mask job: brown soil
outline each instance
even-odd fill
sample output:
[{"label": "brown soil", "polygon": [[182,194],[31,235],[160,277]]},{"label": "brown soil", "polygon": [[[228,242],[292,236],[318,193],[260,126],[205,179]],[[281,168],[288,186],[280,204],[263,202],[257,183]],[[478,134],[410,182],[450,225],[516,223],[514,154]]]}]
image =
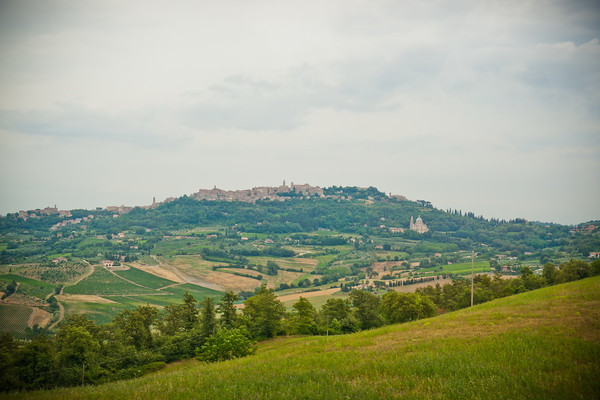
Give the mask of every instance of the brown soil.
[{"label": "brown soil", "polygon": [[99,296],[93,295],[88,295],[66,294],[56,295],[56,299],[59,301],[72,302],[99,303],[105,304],[110,303],[116,303],[113,301]]},{"label": "brown soil", "polygon": [[18,293],[15,293],[0,302],[2,303],[7,304],[12,304],[23,305],[32,307],[43,306],[47,306],[46,302],[40,299],[22,294]]},{"label": "brown soil", "polygon": [[27,323],[30,328],[32,328],[36,325],[42,327],[46,327],[50,322],[52,318],[52,314],[40,309],[36,307],[32,307],[33,311]]},{"label": "brown soil", "polygon": [[[403,269],[405,268],[401,266],[402,261],[386,261],[384,262],[376,262],[371,265],[373,269],[373,271],[377,272],[381,275],[392,274],[392,268],[393,266],[397,266]],[[395,274],[399,273],[399,271],[394,271],[393,274]]]},{"label": "brown soil", "polygon": [[[203,278],[205,281],[222,286],[224,288],[235,292],[253,290],[261,285],[261,281],[251,278],[244,277],[218,271],[211,271],[208,275]],[[249,276],[254,271],[246,270],[240,270],[244,273],[248,272]]]},{"label": "brown soil", "polygon": [[132,266],[150,274],[166,279],[179,283],[184,283],[186,282],[173,272],[166,269],[159,265],[153,265],[151,266],[143,264],[137,263],[131,263]]}]

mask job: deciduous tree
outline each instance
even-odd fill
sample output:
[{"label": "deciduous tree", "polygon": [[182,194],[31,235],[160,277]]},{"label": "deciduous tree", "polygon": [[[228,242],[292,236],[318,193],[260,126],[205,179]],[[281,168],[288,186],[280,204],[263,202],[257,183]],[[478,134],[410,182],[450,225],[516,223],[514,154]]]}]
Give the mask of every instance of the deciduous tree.
[{"label": "deciduous tree", "polygon": [[247,299],[244,303],[244,308],[243,313],[247,320],[249,330],[256,338],[271,338],[275,336],[280,328],[281,320],[284,314],[285,309],[282,303],[276,297],[273,291],[269,290],[263,285],[257,294]]}]

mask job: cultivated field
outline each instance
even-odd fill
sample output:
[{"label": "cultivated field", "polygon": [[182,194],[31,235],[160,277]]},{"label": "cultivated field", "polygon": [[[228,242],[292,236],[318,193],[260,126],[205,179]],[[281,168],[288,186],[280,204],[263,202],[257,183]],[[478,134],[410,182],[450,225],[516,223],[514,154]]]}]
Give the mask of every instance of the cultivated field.
[{"label": "cultivated field", "polygon": [[136,294],[145,294],[153,291],[153,290],[138,284],[132,283],[120,278],[103,267],[96,266],[92,274],[73,286],[64,287],[64,293],[69,294],[100,295],[98,296],[111,295]]},{"label": "cultivated field", "polygon": [[33,312],[33,308],[24,305],[8,304],[0,304],[0,332],[5,332],[10,333],[18,337],[23,334],[28,325],[29,319]]},{"label": "cultivated field", "polygon": [[110,271],[103,267],[96,266],[93,273],[75,285],[64,289],[64,294],[57,297],[64,305],[67,314],[74,313],[84,313],[97,323],[103,323],[110,322],[118,312],[125,308],[134,308],[138,306],[149,304],[161,307],[170,304],[182,302],[185,291],[190,293],[199,301],[208,296],[217,298],[223,296],[221,292],[189,283],[175,282],[132,267],[125,269]]},{"label": "cultivated field", "polygon": [[55,287],[51,284],[13,274],[4,274],[0,276],[0,282],[5,284],[14,281],[18,283],[19,285],[15,293],[40,299],[45,299],[48,295],[52,293]]},{"label": "cultivated field", "polygon": [[[196,278],[204,282],[217,285],[225,290],[231,290],[235,292],[244,291],[251,291],[265,283],[270,288],[275,288],[281,283],[291,283],[299,280],[315,268],[316,260],[300,258],[282,258],[272,259],[283,268],[291,268],[298,269],[302,268],[305,272],[301,273],[279,270],[277,276],[272,276],[248,269],[220,268],[214,271],[212,267],[220,267],[228,264],[204,260],[199,256],[173,256],[173,257],[160,257],[161,264],[164,269],[173,268],[190,277]],[[251,262],[262,265],[266,265],[268,258],[262,257],[250,257]],[[260,280],[247,277],[236,275],[236,273],[255,276],[262,275],[264,279]],[[314,279],[317,275],[311,275]]]}]

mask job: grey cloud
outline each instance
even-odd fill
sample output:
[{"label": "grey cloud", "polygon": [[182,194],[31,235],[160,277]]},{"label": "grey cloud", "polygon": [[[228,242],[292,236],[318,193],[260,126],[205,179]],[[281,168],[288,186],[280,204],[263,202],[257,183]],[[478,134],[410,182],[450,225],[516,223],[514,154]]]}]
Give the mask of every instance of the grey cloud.
[{"label": "grey cloud", "polygon": [[399,90],[411,90],[438,76],[445,57],[444,53],[434,48],[425,48],[419,49],[411,49],[388,55],[382,59],[360,59],[325,67],[331,70],[335,77],[335,82],[328,82],[319,77],[319,72],[307,66],[293,70],[278,81],[257,80],[243,75],[233,76],[203,92],[194,92],[189,98],[192,104],[183,115],[184,123],[191,127],[202,129],[229,128],[254,130],[293,129],[301,125],[305,116],[312,110],[322,108],[360,112],[367,112],[390,107],[384,103]]},{"label": "grey cloud", "polygon": [[80,139],[90,138],[119,143],[130,143],[143,146],[149,146],[164,145],[171,142],[164,137],[163,132],[158,133],[154,131],[152,126],[156,115],[156,110],[144,109],[128,112],[122,112],[115,114],[92,110],[75,105],[62,103],[50,109],[17,111],[13,110],[0,110],[0,128],[24,134],[63,138]]}]

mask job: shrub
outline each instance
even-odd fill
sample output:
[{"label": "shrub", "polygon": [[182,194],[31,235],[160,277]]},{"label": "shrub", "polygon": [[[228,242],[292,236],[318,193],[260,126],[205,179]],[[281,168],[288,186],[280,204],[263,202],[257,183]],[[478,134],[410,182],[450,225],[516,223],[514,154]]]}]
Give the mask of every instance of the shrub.
[{"label": "shrub", "polygon": [[255,343],[248,338],[241,329],[233,329],[229,330],[225,329],[218,332],[215,336],[209,337],[204,345],[198,350],[197,357],[200,361],[213,362],[226,360],[243,357],[249,355],[254,354],[255,350]]}]

